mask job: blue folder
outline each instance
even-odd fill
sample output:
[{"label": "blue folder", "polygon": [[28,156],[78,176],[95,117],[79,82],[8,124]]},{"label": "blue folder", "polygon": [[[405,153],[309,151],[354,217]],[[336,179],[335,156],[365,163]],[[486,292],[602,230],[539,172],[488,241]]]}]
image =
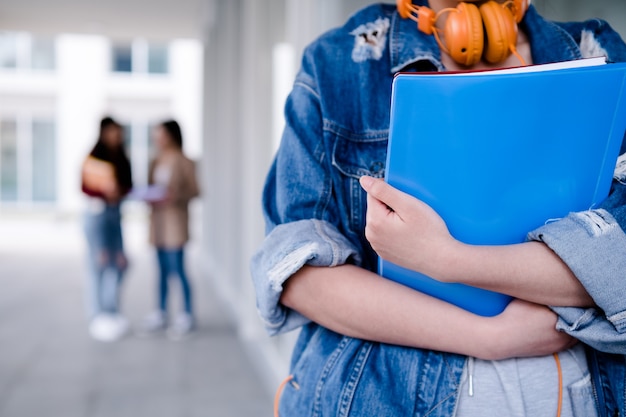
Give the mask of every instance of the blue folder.
[{"label": "blue folder", "polygon": [[[626,64],[608,64],[597,66],[517,73],[482,72],[469,75],[464,73],[398,74],[393,83],[390,132],[387,159],[386,182],[426,202],[441,215],[454,238],[467,243],[481,245],[522,243],[530,231],[553,219],[564,217],[570,212],[591,209],[608,196],[617,157],[626,129]],[[494,316],[503,311],[512,297],[460,284],[447,284],[379,259],[379,273],[385,277],[444,300],[482,316]]]}]

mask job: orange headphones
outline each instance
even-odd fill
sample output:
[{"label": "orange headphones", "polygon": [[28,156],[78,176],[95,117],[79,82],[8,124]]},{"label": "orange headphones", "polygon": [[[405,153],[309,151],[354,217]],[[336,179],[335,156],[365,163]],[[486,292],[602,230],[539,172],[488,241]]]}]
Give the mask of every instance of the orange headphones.
[{"label": "orange headphones", "polygon": [[[518,30],[517,25],[522,19],[531,0],[509,0],[501,4],[493,0],[487,1],[478,7],[474,4],[461,1],[456,8],[446,8],[437,13],[425,6],[416,6],[412,4],[412,0],[396,0],[397,10],[402,18],[409,18],[417,22],[418,29],[425,34],[434,35],[441,49],[448,54],[458,63],[465,66],[471,66],[479,62],[482,56],[487,61],[494,64],[503,61],[512,53],[525,65],[523,58],[517,52],[516,47]],[[443,30],[436,28],[436,22],[443,13],[449,13]]]}]

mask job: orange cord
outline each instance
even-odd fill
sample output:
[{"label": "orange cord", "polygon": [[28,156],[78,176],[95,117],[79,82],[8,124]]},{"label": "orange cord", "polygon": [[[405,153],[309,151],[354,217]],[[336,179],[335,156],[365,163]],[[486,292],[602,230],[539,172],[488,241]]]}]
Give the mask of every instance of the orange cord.
[{"label": "orange cord", "polygon": [[[440,38],[439,34],[440,30],[436,27],[433,27],[433,32],[438,44],[443,51],[447,54],[450,54],[449,50],[445,44]],[[458,12],[458,9],[454,8],[444,8],[437,13],[435,17],[435,22],[439,19],[441,15],[445,13],[449,13]]]},{"label": "orange cord", "polygon": [[553,356],[555,360],[557,368],[558,376],[558,400],[557,413],[557,417],[561,416],[562,407],[563,393],[563,380],[561,364],[560,359],[558,355],[558,353],[554,353]]},{"label": "orange cord", "polygon": [[279,403],[282,392],[287,383],[288,383],[294,379],[293,375],[290,375],[282,381],[277,390],[275,395],[274,402],[274,417],[279,417]]},{"label": "orange cord", "polygon": [[527,66],[527,64],[525,60],[523,58],[518,52],[515,46],[516,45],[510,45],[509,47],[513,55],[518,58],[522,66]]}]

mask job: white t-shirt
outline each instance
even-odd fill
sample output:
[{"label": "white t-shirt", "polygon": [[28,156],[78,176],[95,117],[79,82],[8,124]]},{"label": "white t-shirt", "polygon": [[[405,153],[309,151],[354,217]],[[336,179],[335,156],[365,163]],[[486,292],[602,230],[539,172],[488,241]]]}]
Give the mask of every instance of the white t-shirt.
[{"label": "white t-shirt", "polygon": [[[471,358],[467,361],[461,381],[460,392],[455,417],[488,417],[492,416],[513,417],[557,417],[559,390],[558,373],[555,358],[551,356],[510,359],[498,361],[488,361]],[[583,345],[578,345],[570,349],[559,353],[563,378],[563,386],[561,417],[597,417],[591,382]]]}]

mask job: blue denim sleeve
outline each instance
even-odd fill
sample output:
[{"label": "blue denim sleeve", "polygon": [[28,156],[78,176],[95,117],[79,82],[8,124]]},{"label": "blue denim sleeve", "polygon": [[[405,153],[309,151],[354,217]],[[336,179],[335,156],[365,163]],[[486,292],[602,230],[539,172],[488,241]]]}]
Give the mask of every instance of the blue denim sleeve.
[{"label": "blue denim sleeve", "polygon": [[337,210],[332,196],[332,184],[330,179],[328,153],[323,144],[323,123],[314,79],[308,75],[312,70],[307,71],[306,58],[285,107],[286,125],[278,152],[266,180],[263,196],[263,205],[267,235],[260,248],[251,260],[251,273],[255,287],[258,312],[268,332],[272,335],[292,330],[309,322],[305,317],[281,304],[280,299],[284,282],[304,265],[323,266],[331,267],[347,263],[360,263],[359,250],[336,228]]},{"label": "blue denim sleeve", "polygon": [[529,234],[530,239],[544,242],[566,263],[583,285],[596,303],[597,308],[587,309],[567,307],[556,307],[552,309],[559,315],[557,328],[564,331],[598,350],[609,353],[626,354],[626,275],[626,190],[626,186],[616,180],[611,194],[599,208],[583,212],[573,213],[555,222],[547,224]]},{"label": "blue denim sleeve", "polygon": [[284,282],[292,275],[305,265],[333,267],[344,264],[351,259],[358,259],[357,251],[344,236],[339,233],[334,226],[325,221],[309,219],[280,225],[273,229],[263,243],[260,249],[253,258],[251,264],[251,271],[256,291],[258,312],[268,332],[272,335],[293,330],[309,322],[307,318],[294,311],[283,306],[279,301],[283,288]]},{"label": "blue denim sleeve", "polygon": [[[572,214],[556,222],[545,225],[529,235],[530,239],[544,242],[567,264],[595,301],[597,308],[586,309],[566,307],[552,308],[559,316],[557,328],[568,333],[598,350],[609,353],[626,354],[626,271],[626,185],[626,153],[618,161],[615,173],[614,187],[610,196],[601,206],[594,210]],[[582,47],[585,34],[593,33],[593,41],[586,46],[601,45],[603,54],[612,62],[626,62],[626,46],[618,33],[612,29],[607,22],[597,19],[585,22],[560,23],[576,40]],[[622,146],[622,153],[626,152],[626,139]]]}]

